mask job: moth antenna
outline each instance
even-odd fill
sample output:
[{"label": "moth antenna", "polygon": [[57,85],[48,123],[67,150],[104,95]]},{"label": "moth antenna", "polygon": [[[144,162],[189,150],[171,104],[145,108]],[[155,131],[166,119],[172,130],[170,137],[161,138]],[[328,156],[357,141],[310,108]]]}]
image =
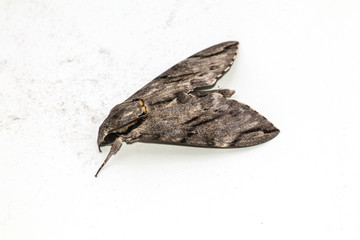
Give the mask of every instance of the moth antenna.
[{"label": "moth antenna", "polygon": [[98,170],[95,175],[96,178],[97,176],[98,175],[100,171],[104,166],[110,158],[112,156],[112,152],[110,151],[106,158]]},{"label": "moth antenna", "polygon": [[97,176],[102,168],[103,168],[112,155],[115,155],[119,150],[122,144],[122,142],[120,138],[117,138],[113,143],[111,147],[110,151],[107,156],[106,158],[98,170],[95,175],[96,178]]}]

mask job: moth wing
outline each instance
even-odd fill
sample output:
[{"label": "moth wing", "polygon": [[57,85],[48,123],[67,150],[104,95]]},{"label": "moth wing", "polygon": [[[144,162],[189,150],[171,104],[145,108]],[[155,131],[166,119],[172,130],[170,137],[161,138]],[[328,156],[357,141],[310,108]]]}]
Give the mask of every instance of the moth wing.
[{"label": "moth wing", "polygon": [[137,136],[134,136],[135,141],[165,143],[186,145],[208,147],[245,147],[259,144],[270,140],[276,136],[280,131],[264,117],[248,106],[235,100],[228,98],[235,92],[231,90],[223,89],[222,90],[202,91],[195,91],[189,94],[185,93],[179,94],[176,99],[164,106],[153,110],[147,117],[143,124],[136,129]]},{"label": "moth wing", "polygon": [[149,105],[153,105],[160,103],[168,102],[174,99],[177,93],[182,92],[188,93],[189,92],[199,88],[209,87],[215,84],[217,80],[223,76],[228,71],[235,59],[238,49],[238,42],[234,41],[230,41],[228,42],[220,43],[197,53],[182,61],[172,67],[153,80],[131,96],[128,100],[139,98],[145,101]]}]

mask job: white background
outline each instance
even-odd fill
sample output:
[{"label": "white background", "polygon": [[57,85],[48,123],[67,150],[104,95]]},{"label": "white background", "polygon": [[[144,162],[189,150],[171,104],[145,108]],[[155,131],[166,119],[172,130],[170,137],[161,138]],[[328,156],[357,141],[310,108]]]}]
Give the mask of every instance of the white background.
[{"label": "white background", "polygon": [[[360,117],[359,111],[360,97],[360,7],[358,1],[335,0],[331,1],[234,1],[215,0],[209,1],[85,1],[30,1],[0,0],[0,141],[1,151],[0,168],[0,239],[317,239],[360,239],[360,155],[359,151]],[[121,102],[145,84],[177,62],[209,46],[228,40],[240,40],[239,55],[231,70],[215,87],[236,89],[235,99],[248,104],[272,121],[282,131],[277,137],[266,144],[244,149],[213,149],[137,143],[132,145],[124,145],[117,155],[112,158],[96,180],[94,174],[110,148],[103,148],[103,153],[98,152],[96,141],[98,127],[113,106]]]}]

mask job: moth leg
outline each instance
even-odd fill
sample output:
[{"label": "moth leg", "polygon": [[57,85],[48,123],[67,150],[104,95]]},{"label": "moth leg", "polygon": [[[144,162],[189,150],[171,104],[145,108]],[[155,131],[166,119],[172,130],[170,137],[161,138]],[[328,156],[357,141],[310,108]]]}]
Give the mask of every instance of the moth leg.
[{"label": "moth leg", "polygon": [[97,176],[98,175],[100,171],[104,166],[110,158],[111,156],[116,154],[119,150],[122,144],[122,142],[121,138],[117,138],[112,144],[110,151],[107,156],[106,158],[98,170],[95,175],[96,178]]}]

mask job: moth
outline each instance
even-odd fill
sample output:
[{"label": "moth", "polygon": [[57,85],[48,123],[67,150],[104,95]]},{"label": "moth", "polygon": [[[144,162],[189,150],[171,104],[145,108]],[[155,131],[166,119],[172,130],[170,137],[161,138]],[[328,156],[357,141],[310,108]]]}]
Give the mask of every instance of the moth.
[{"label": "moth", "polygon": [[233,41],[228,41],[213,46],[195,54],[175,65],[157,77],[135,93],[122,103],[115,106],[101,125],[99,129],[97,142],[99,149],[104,146],[111,145],[110,151],[94,177],[96,177],[111,156],[118,152],[123,142],[129,143],[140,142],[148,142],[187,145],[191,146],[224,148],[237,147],[246,147],[263,143],[270,140],[279,134],[279,130],[264,117],[250,107],[231,98],[235,91],[227,89],[208,90],[230,69],[237,55],[239,42]]}]

